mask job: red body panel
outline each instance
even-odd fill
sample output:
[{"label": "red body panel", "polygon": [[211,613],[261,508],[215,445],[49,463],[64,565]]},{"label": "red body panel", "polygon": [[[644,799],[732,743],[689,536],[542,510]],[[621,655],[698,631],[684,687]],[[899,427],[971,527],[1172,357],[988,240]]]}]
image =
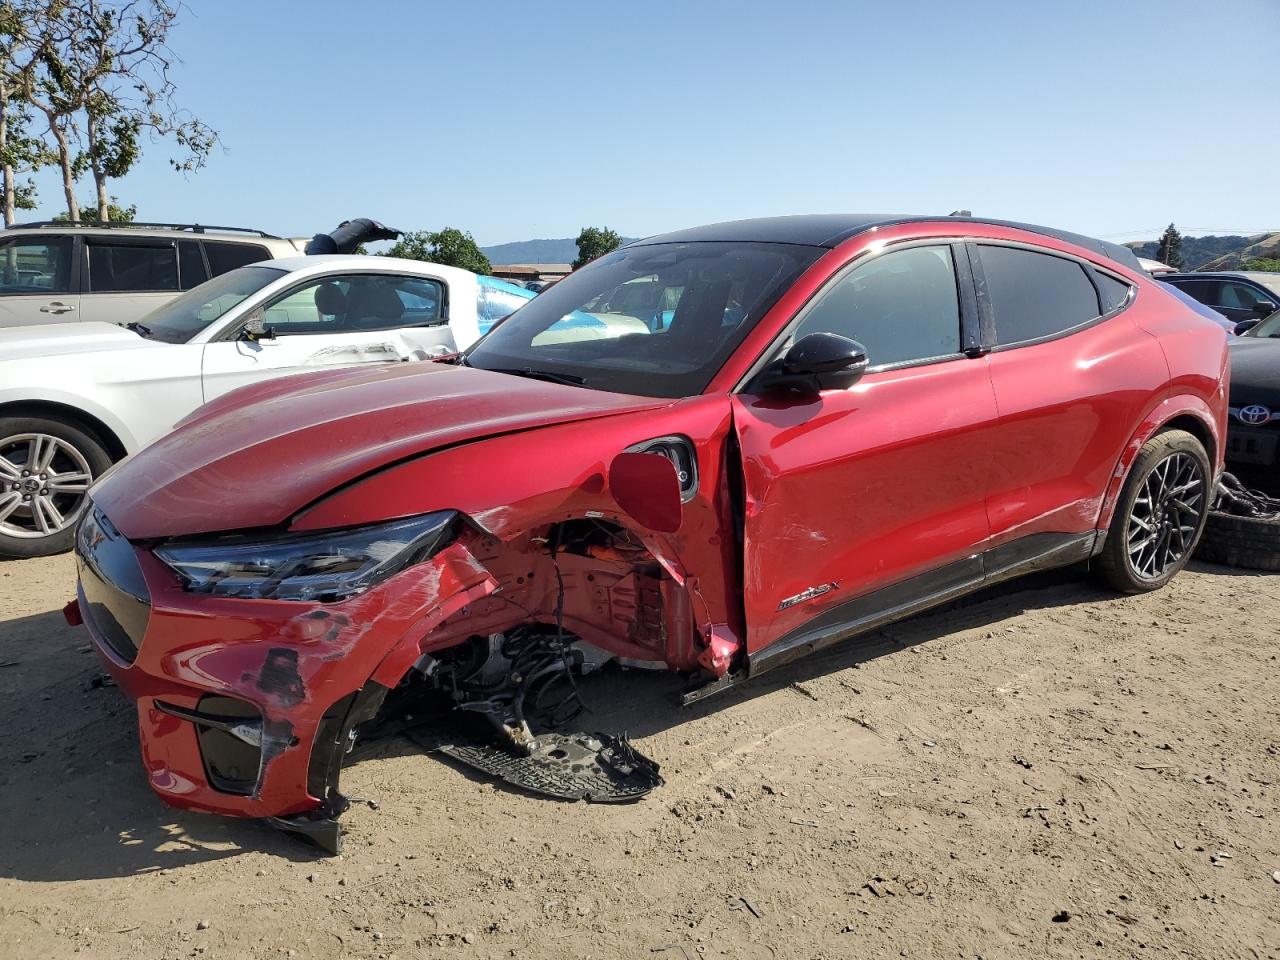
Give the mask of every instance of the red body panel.
[{"label": "red body panel", "polygon": [[274,382],[269,390],[250,386],[247,403],[235,403],[231,394],[130,459],[126,480],[117,471],[95,487],[93,498],[127,538],[146,539],[277,525],[337,487],[407,456],[490,436],[624,411],[661,407],[665,402],[593,391],[429,362],[304,374]]},{"label": "red body panel", "polygon": [[[307,769],[317,724],[327,708],[372,681],[392,687],[422,654],[529,622],[552,622],[561,582],[565,630],[618,656],[719,675],[842,603],[1032,534],[1079,534],[1106,527],[1129,466],[1144,441],[1171,421],[1195,427],[1222,461],[1226,410],[1226,353],[1223,334],[1146,278],[1057,239],[997,225],[942,221],[870,227],[821,256],[756,325],[702,395],[675,402],[616,395],[486,372],[424,364],[314,373],[241,390],[198,411],[168,437],[132,458],[93,490],[96,505],[135,546],[153,599],[151,618],[136,663],[127,667],[99,645],[114,675],[137,704],[151,785],[170,803],[259,817],[309,810],[321,801],[307,792]],[[928,237],[1010,238],[1091,260],[1130,277],[1137,299],[1119,315],[1047,343],[929,365],[870,373],[855,387],[804,400],[738,393],[745,377],[803,305],[846,264],[898,240]],[[469,521],[460,539],[431,559],[341,603],[223,599],[183,592],[175,575],[138,541],[267,527],[298,532],[367,524],[450,508]],[[206,783],[193,724],[155,709],[156,698],[191,709],[207,691],[245,699],[263,710],[273,738],[253,797],[224,794]],[[646,499],[632,486],[615,498],[608,479],[615,456],[646,440],[675,435],[693,444],[699,483],[672,533],[647,528],[618,501],[645,515]],[[545,533],[565,521],[609,524],[625,533],[625,545],[548,557]],[[283,648],[298,659],[298,682],[285,689],[263,686],[268,655]]]},{"label": "red body panel", "polygon": [[[851,598],[977,551],[989,535],[984,499],[996,410],[986,361],[963,359],[939,365],[869,374],[851,390],[824,392],[818,400],[789,402],[743,395],[735,400],[735,416],[743,455],[747,494],[746,511],[745,599],[749,651],[755,652],[817,614]],[[824,591],[818,599],[781,608],[781,604],[813,587]]]}]

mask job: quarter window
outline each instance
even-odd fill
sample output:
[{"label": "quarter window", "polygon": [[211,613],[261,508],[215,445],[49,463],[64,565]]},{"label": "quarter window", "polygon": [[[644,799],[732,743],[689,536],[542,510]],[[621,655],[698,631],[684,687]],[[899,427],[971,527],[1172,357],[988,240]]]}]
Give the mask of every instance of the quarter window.
[{"label": "quarter window", "polygon": [[94,242],[89,245],[89,292],[98,293],[123,292],[172,291],[179,289],[177,256],[174,244],[152,245],[102,243]]},{"label": "quarter window", "polygon": [[983,272],[992,309],[998,344],[1021,343],[1059,334],[1097,318],[1102,313],[1097,292],[1084,269],[1078,262],[1065,258],[1011,247],[979,245]]},{"label": "quarter window", "polygon": [[73,242],[71,237],[18,238],[0,247],[0,294],[8,295],[70,293],[70,284]]},{"label": "quarter window", "polygon": [[214,277],[236,268],[272,258],[266,247],[255,244],[204,240],[204,246],[211,273]]},{"label": "quarter window", "polygon": [[1101,294],[1103,312],[1109,312],[1116,309],[1125,303],[1129,295],[1131,289],[1130,285],[1105,274],[1095,271],[1094,275],[1097,279]]},{"label": "quarter window", "polygon": [[865,347],[872,366],[952,356],[960,353],[960,315],[955,271],[950,246],[923,246],[885,253],[858,266],[823,292],[802,320],[792,340],[817,332],[835,333],[857,341]]}]

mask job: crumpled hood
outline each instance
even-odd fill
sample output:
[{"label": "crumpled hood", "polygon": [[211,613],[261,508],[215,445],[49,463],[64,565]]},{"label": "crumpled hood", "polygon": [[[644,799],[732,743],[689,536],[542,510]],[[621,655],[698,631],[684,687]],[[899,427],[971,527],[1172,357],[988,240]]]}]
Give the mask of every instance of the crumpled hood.
[{"label": "crumpled hood", "polygon": [[1244,406],[1249,404],[1260,403],[1275,409],[1280,409],[1280,338],[1240,337],[1228,340],[1231,364],[1230,399],[1231,406]]},{"label": "crumpled hood", "polygon": [[[345,484],[395,462],[484,437],[666,405],[670,401],[621,395],[429,362],[322,371],[282,378],[234,392],[198,410],[165,436],[118,466],[93,488],[92,497],[120,532],[131,539],[168,537],[281,525],[304,507]],[[520,469],[518,464],[492,464],[491,469]]]},{"label": "crumpled hood", "polygon": [[23,360],[119,349],[152,349],[166,346],[161,342],[147,340],[135,333],[114,324],[103,322],[69,322],[12,327],[0,330],[0,360]]}]

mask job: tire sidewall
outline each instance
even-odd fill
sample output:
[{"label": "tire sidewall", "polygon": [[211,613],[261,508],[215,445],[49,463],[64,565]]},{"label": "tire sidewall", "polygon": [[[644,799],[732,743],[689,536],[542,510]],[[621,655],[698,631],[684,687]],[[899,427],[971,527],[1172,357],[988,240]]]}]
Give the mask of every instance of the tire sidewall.
[{"label": "tire sidewall", "polygon": [[[10,437],[28,433],[41,433],[53,436],[75,447],[89,464],[92,480],[97,480],[111,465],[112,459],[101,441],[92,433],[81,427],[62,420],[39,417],[0,417],[0,444]],[[39,538],[18,538],[0,533],[0,559],[21,559],[51,555],[69,550],[73,546],[76,523],[55,535]]]}]

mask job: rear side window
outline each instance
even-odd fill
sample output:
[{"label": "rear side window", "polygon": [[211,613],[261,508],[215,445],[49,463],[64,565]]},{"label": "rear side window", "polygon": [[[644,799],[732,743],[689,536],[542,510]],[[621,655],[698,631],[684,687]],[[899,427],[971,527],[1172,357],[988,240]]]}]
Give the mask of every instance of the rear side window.
[{"label": "rear side window", "polygon": [[196,240],[181,240],[179,244],[180,281],[182,289],[187,290],[199,285],[209,279],[209,274],[205,265],[200,245]]},{"label": "rear side window", "polygon": [[270,253],[265,247],[255,244],[239,243],[205,240],[204,247],[211,274],[217,276],[239,267],[271,259]]},{"label": "rear side window", "polygon": [[1059,334],[1097,318],[1102,313],[1097,292],[1083,267],[1074,260],[1017,248],[979,244],[982,268],[992,309],[998,344],[1002,345],[1030,341]]},{"label": "rear side window", "polygon": [[89,246],[89,293],[175,291],[179,289],[177,255],[173,243],[158,246],[93,242]]},{"label": "rear side window", "polygon": [[954,356],[960,352],[960,315],[955,271],[949,246],[923,246],[885,253],[859,265],[824,291],[802,319],[792,339],[796,340],[813,333],[835,333],[865,345],[871,366]]}]

